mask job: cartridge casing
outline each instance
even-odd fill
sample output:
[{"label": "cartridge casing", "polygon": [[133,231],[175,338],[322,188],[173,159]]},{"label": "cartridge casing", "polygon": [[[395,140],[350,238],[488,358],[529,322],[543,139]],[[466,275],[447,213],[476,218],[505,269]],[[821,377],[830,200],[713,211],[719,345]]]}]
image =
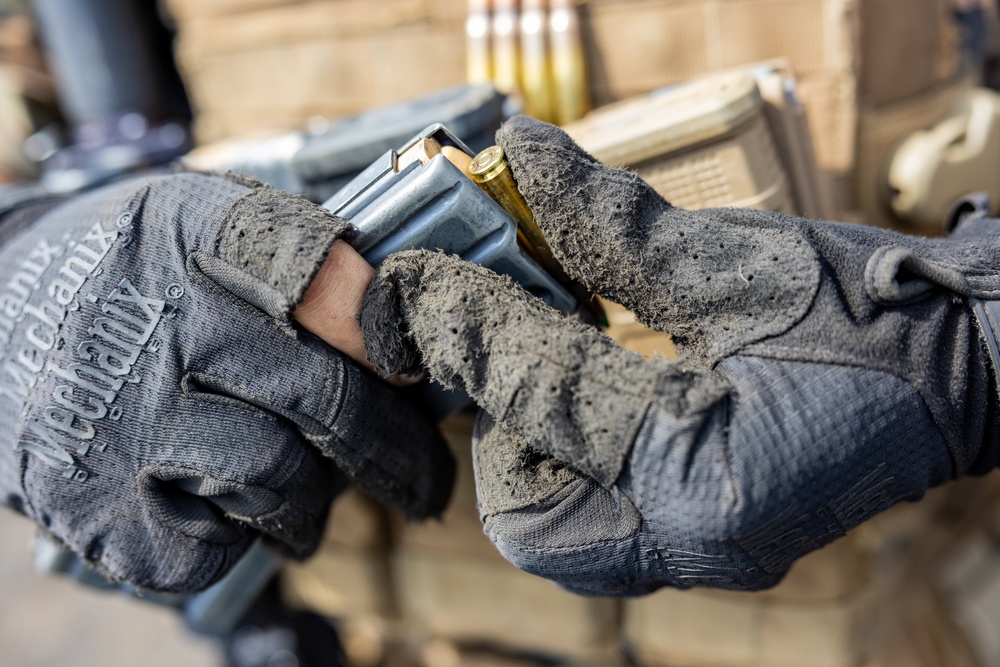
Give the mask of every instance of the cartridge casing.
[{"label": "cartridge casing", "polygon": [[522,0],[520,19],[521,80],[523,103],[523,113],[545,122],[554,122],[551,56],[549,47],[547,2],[540,0]]},{"label": "cartridge casing", "polygon": [[479,153],[472,161],[469,168],[470,177],[516,221],[521,239],[526,248],[548,271],[559,266],[552,254],[543,234],[536,224],[530,208],[518,189],[500,146],[492,146]]},{"label": "cartridge casing", "polygon": [[526,201],[521,194],[500,146],[492,146],[480,152],[471,162],[468,169],[470,178],[508,213],[517,223],[519,245],[552,276],[571,293],[593,324],[607,325],[607,319],[599,301],[580,283],[569,277],[553,254]]},{"label": "cartridge casing", "polygon": [[588,83],[578,10],[574,2],[570,0],[552,0],[548,19],[554,93],[554,108],[555,122],[560,125],[577,120],[585,115],[591,108]]}]

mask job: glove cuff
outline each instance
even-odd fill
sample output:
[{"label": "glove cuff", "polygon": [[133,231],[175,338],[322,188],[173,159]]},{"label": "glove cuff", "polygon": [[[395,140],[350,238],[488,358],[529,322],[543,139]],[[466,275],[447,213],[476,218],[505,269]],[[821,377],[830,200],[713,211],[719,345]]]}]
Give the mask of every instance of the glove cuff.
[{"label": "glove cuff", "polygon": [[266,312],[279,320],[287,320],[291,311],[301,302],[307,288],[326,258],[333,243],[338,239],[351,240],[354,234],[353,226],[303,198],[262,185],[235,202],[224,216],[216,238],[215,253],[217,257],[260,283],[268,295]]}]

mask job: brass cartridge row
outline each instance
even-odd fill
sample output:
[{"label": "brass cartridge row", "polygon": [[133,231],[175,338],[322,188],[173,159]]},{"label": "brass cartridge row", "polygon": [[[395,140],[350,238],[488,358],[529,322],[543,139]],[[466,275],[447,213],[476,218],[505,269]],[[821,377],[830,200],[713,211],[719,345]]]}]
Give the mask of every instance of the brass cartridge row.
[{"label": "brass cartridge row", "polygon": [[469,0],[469,11],[466,24],[467,46],[467,78],[470,83],[492,82],[498,90],[519,100],[524,113],[544,121],[560,124],[579,119],[590,109],[590,103],[578,9],[572,0]]}]

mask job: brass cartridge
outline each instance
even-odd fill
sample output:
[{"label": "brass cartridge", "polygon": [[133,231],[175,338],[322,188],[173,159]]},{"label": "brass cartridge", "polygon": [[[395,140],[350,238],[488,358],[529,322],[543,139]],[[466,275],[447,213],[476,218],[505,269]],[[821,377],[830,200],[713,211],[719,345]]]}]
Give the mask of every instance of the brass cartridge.
[{"label": "brass cartridge", "polygon": [[559,272],[553,275],[561,274],[562,270],[552,253],[542,232],[535,222],[533,213],[519,191],[500,146],[493,146],[484,150],[474,157],[469,168],[470,177],[516,221],[520,240],[526,251],[533,255],[550,273],[554,269]]},{"label": "brass cartridge", "polygon": [[554,122],[552,91],[552,72],[548,44],[547,25],[548,21],[547,0],[521,0],[520,31],[521,65],[521,80],[524,106],[523,113],[546,122]]},{"label": "brass cartridge", "polygon": [[492,29],[491,38],[492,76],[496,89],[505,94],[512,95],[518,94],[521,88],[520,75],[520,55],[518,47],[518,21],[519,13],[518,0],[493,0]]},{"label": "brass cartridge", "polygon": [[549,17],[549,32],[554,88],[554,112],[556,123],[561,125],[582,118],[590,108],[590,100],[584,50],[581,32],[579,11],[574,0],[551,0],[551,7]]},{"label": "brass cartridge", "polygon": [[469,0],[466,24],[466,50],[467,82],[471,84],[489,83],[493,75],[493,70],[490,35],[491,31],[491,18],[492,0]]},{"label": "brass cartridge", "polygon": [[536,223],[532,211],[519,191],[501,147],[495,145],[482,151],[472,159],[468,171],[470,178],[508,213],[517,223],[519,245],[530,255],[552,276],[569,290],[596,324],[607,327],[607,319],[598,300],[579,283],[569,277],[553,254],[541,230]]}]

